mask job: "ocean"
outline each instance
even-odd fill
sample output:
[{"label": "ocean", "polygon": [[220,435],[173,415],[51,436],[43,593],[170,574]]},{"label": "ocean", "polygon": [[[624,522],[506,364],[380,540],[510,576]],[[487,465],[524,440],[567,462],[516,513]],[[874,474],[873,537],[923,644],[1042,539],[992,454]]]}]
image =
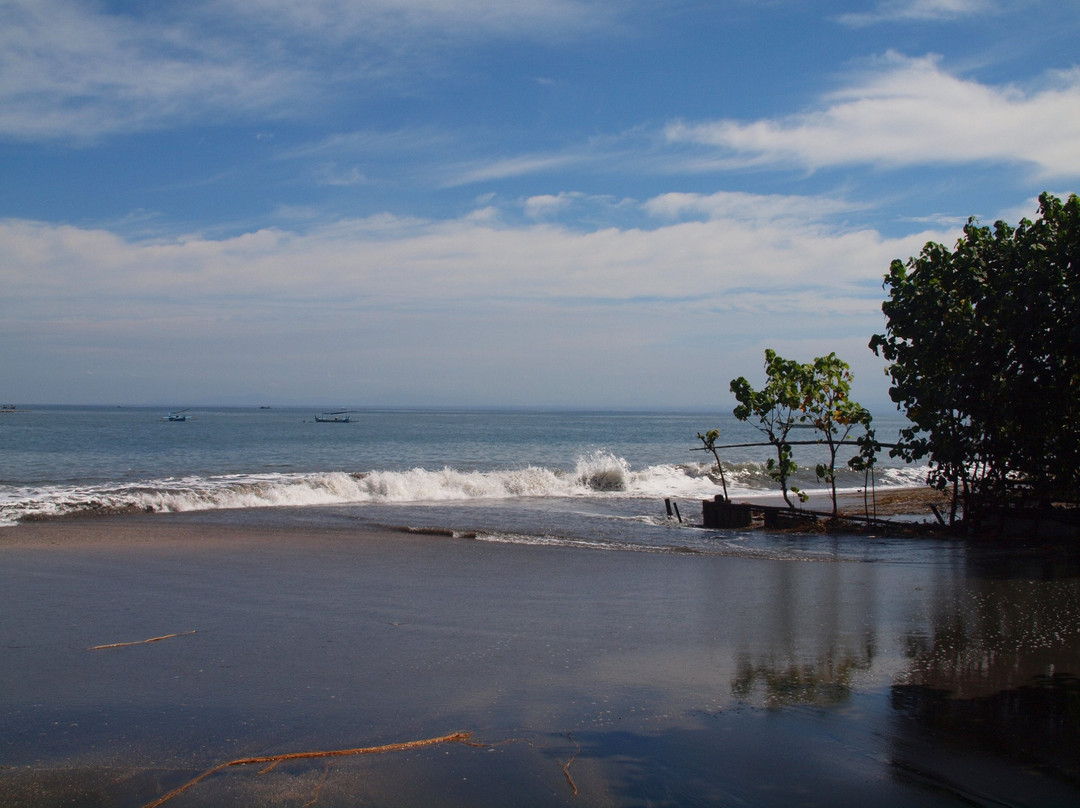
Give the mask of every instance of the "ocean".
[{"label": "ocean", "polygon": [[[318,410],[285,408],[192,408],[183,412],[184,421],[170,421],[164,409],[134,407],[35,406],[0,415],[0,526],[41,518],[86,518],[127,513],[197,513],[232,522],[292,521],[386,525],[476,533],[494,541],[604,543],[654,550],[704,550],[712,545],[701,537],[701,500],[721,493],[712,456],[702,451],[696,433],[718,428],[720,445],[762,442],[761,432],[727,413],[486,410],[353,410],[347,422],[317,422]],[[772,447],[752,446],[721,451],[729,493],[734,498],[779,493],[764,469]],[[884,451],[873,482],[876,489],[920,484],[926,471],[889,458]],[[824,490],[811,471],[824,454],[820,446],[796,446],[800,471],[793,483],[807,490]],[[894,414],[875,419],[879,441],[892,441],[905,422]],[[868,482],[863,474],[845,470],[840,473],[839,489],[856,492]],[[840,454],[842,464],[853,450]]]}]

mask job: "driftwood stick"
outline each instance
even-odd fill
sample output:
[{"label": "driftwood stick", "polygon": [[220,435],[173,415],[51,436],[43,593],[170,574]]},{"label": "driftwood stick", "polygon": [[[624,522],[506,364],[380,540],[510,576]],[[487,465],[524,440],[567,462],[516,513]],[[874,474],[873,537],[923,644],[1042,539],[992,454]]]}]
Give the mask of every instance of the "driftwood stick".
[{"label": "driftwood stick", "polygon": [[485,744],[470,741],[472,732],[459,732],[438,737],[384,745],[380,746],[335,750],[299,752],[236,759],[216,766],[202,773],[190,781],[147,804],[144,808],[157,808],[208,777],[227,768],[255,764],[271,764],[262,771],[267,771],[280,762],[293,760],[353,756],[401,751],[445,743],[462,743],[470,746],[481,747]]},{"label": "driftwood stick", "polygon": [[322,777],[316,787],[312,798],[301,808],[311,808],[318,800],[322,788],[326,781],[329,774],[332,763],[329,760],[325,765]]},{"label": "driftwood stick", "polygon": [[576,750],[573,756],[564,763],[560,764],[565,777],[572,791],[572,796],[577,797],[579,793],[578,789],[569,771],[569,767],[574,761],[580,752],[580,745],[575,741],[570,733],[567,733],[567,737],[575,744]]},{"label": "driftwood stick", "polygon": [[146,639],[138,641],[122,642],[93,646],[87,649],[91,651],[131,646],[151,643],[182,636],[186,636],[196,634],[196,630],[189,631],[170,634]]}]

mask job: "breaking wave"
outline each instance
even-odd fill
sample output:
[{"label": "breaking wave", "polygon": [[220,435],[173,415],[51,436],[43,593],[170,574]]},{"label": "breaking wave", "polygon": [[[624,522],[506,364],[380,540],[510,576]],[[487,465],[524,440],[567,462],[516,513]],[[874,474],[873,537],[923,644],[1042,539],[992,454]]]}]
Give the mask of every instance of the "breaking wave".
[{"label": "breaking wave", "polygon": [[[649,466],[635,471],[625,459],[603,450],[578,457],[573,470],[532,466],[485,471],[449,468],[390,471],[257,474],[170,478],[129,483],[0,488],[0,525],[13,525],[21,521],[83,515],[135,512],[160,513],[273,507],[469,501],[538,497],[580,498],[589,497],[689,497],[711,498],[722,490],[714,468],[706,463]],[[729,495],[747,496],[774,493],[777,489],[761,464],[724,466]],[[920,485],[925,479],[925,470],[903,468],[880,471],[877,483],[879,487]],[[840,486],[854,489],[863,486],[863,476],[846,472]]]}]

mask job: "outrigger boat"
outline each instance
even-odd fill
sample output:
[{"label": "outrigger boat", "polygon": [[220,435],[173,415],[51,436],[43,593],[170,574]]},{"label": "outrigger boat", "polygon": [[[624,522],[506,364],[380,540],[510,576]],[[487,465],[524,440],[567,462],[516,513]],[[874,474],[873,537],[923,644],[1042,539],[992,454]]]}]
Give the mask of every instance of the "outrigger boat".
[{"label": "outrigger boat", "polygon": [[348,423],[352,420],[349,411],[337,411],[333,412],[325,412],[315,416],[315,421],[319,423]]}]

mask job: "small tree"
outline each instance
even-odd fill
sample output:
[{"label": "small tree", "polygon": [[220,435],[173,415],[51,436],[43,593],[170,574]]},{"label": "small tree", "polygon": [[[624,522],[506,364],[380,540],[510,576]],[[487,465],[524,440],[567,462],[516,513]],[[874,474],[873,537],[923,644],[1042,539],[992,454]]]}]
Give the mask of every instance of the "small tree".
[{"label": "small tree", "polygon": [[716,428],[704,434],[698,432],[697,437],[702,442],[704,450],[711,452],[716,461],[716,466],[722,486],[724,499],[728,499],[728,494],[725,476],[716,445],[716,441],[719,437],[719,432]]},{"label": "small tree", "polygon": [[807,495],[789,484],[789,478],[797,469],[787,437],[796,424],[804,404],[806,386],[811,376],[811,367],[779,356],[771,349],[766,349],[765,356],[766,385],[759,391],[754,389],[743,376],[731,381],[730,389],[739,403],[733,411],[736,418],[745,422],[754,421],[753,425],[765,434],[775,450],[777,456],[768,460],[766,468],[770,476],[780,484],[783,498],[790,509],[795,507],[789,496],[789,490],[802,501],[806,501]]},{"label": "small tree", "polygon": [[[867,517],[876,516],[876,502],[874,490],[874,471],[876,466],[877,456],[883,446],[876,440],[875,429],[868,428],[856,440],[859,450],[858,454],[848,460],[848,465],[852,470],[864,472],[864,483],[863,492],[864,512]],[[871,513],[871,504],[872,500],[874,504],[874,509]]]},{"label": "small tree", "polygon": [[[803,399],[800,419],[813,425],[821,435],[829,453],[829,461],[816,465],[816,476],[829,485],[832,504],[832,515],[836,517],[838,510],[836,487],[836,458],[841,447],[859,426],[868,432],[872,418],[870,412],[850,398],[850,385],[853,377],[848,364],[838,358],[834,352],[827,356],[815,358],[803,383]],[[864,440],[860,444],[861,453],[848,463],[854,468],[863,469],[873,465],[872,450],[868,458],[866,451],[871,445]]]}]

